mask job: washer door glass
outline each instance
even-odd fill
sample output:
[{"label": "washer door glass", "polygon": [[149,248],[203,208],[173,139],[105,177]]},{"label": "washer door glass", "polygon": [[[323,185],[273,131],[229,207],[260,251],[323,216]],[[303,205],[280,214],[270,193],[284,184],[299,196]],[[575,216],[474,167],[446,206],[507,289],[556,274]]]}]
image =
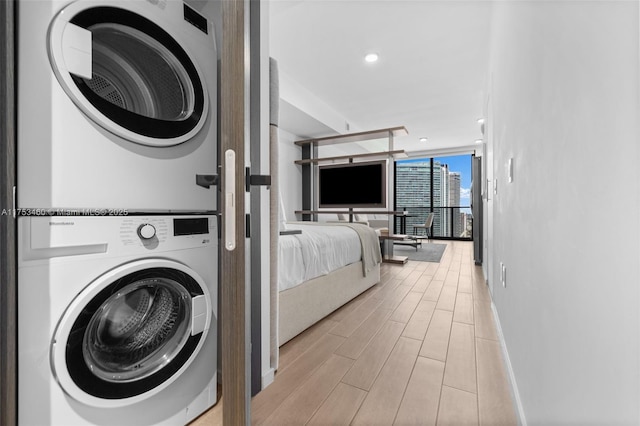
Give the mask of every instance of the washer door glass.
[{"label": "washer door glass", "polygon": [[[58,15],[52,26],[50,34],[50,54],[54,70],[65,91],[79,108],[100,125],[111,132],[130,140],[147,145],[173,145],[186,141],[198,132],[206,119],[208,101],[206,92],[199,73],[186,51],[170,34],[154,22],[131,11],[113,7],[93,7],[81,9],[76,2],[66,8],[76,9]],[[90,53],[75,55],[86,48]]]},{"label": "washer door glass", "polygon": [[108,284],[79,310],[68,333],[64,353],[66,369],[76,386],[89,395],[105,399],[121,399],[143,394],[158,387],[168,380],[194,356],[203,333],[192,330],[192,307],[195,300],[204,296],[204,291],[195,279],[184,271],[166,267],[155,267],[130,273]]},{"label": "washer door glass", "polygon": [[182,348],[189,336],[191,313],[191,297],[184,287],[172,280],[165,278],[139,280],[120,290],[106,300],[94,314],[84,334],[83,349],[84,361],[95,375],[110,382],[128,382],[148,377],[173,360]]}]

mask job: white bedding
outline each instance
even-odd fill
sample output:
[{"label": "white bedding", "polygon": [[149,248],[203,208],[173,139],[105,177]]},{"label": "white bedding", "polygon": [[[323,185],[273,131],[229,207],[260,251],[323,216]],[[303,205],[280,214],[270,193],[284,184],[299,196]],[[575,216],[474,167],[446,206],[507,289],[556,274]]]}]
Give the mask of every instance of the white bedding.
[{"label": "white bedding", "polygon": [[279,236],[278,274],[279,278],[279,290],[282,291],[296,286],[306,281],[331,272],[344,266],[360,261],[362,257],[362,251],[360,239],[357,232],[346,226],[329,226],[307,225],[296,223],[287,223],[287,230],[297,229],[303,232],[299,234]]}]

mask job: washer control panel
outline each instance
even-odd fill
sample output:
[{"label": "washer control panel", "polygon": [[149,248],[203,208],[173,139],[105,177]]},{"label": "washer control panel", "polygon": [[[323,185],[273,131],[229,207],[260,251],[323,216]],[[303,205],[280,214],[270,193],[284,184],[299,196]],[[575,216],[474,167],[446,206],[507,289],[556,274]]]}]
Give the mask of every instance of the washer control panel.
[{"label": "washer control panel", "polygon": [[159,250],[182,248],[189,248],[206,246],[217,240],[217,223],[216,216],[178,216],[174,217],[160,216],[131,216],[121,220],[119,233],[121,244],[126,247],[143,247],[147,249],[161,249]]},{"label": "washer control panel", "polygon": [[166,252],[176,250],[199,248],[217,245],[218,239],[218,222],[216,215],[189,215],[171,216],[147,215],[120,217],[52,216],[25,217],[19,220],[20,231],[19,260],[51,259],[58,257],[63,259],[78,255],[96,255],[117,256]]}]

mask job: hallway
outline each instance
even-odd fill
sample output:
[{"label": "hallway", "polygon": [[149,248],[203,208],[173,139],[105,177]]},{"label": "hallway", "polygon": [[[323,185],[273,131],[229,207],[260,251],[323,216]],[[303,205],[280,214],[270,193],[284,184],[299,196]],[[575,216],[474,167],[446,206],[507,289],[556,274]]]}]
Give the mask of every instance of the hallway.
[{"label": "hallway", "polygon": [[[410,261],[404,266],[382,264],[381,282],[281,347],[280,366],[274,382],[251,401],[251,423],[258,425],[436,425],[516,425],[517,421],[491,309],[490,297],[479,267],[473,265],[472,242],[449,242],[440,263]],[[221,402],[194,422],[192,426],[221,424]]]},{"label": "hallway", "polygon": [[503,365],[490,305],[490,298],[479,267],[472,266],[472,242],[450,242],[440,263],[410,262],[403,266],[383,264],[381,282],[281,348],[280,368],[274,383],[252,400],[252,423],[272,425],[292,424],[440,424],[517,424]]},{"label": "hallway", "polygon": [[[359,424],[452,425],[469,424],[492,425],[513,425],[517,423],[492,314],[489,295],[480,268],[473,265],[471,242],[449,242],[440,263],[410,262],[403,266],[383,264],[381,282],[286,344],[281,348],[280,367],[274,382],[252,400],[252,424],[279,425],[296,425],[311,424],[334,425]],[[216,424],[215,418],[221,411],[219,405],[196,421],[194,425]]]}]

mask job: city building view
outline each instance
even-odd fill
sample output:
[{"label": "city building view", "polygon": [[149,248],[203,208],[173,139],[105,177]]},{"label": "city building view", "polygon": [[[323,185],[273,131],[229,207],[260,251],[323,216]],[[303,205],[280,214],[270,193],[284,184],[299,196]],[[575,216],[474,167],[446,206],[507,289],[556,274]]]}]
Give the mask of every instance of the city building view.
[{"label": "city building view", "polygon": [[472,218],[470,206],[471,155],[438,158],[427,158],[416,160],[396,161],[395,190],[395,208],[399,211],[406,211],[406,233],[413,234],[413,225],[424,224],[430,212],[434,213],[431,231],[433,237],[461,238],[472,238]]}]

